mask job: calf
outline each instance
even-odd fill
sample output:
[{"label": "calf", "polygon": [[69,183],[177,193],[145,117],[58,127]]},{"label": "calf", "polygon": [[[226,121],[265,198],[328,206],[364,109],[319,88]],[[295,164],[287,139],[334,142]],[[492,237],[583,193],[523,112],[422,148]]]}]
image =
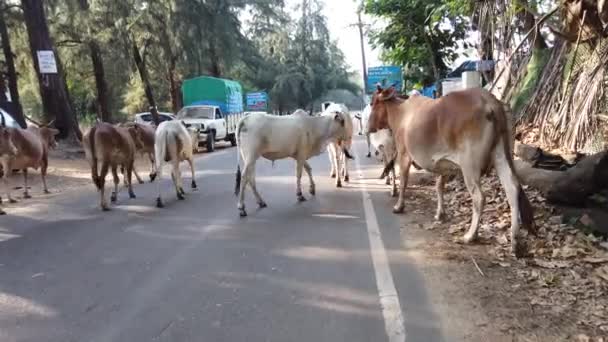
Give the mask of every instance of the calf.
[{"label": "calf", "polygon": [[337,113],[344,113],[345,126],[344,124],[345,133],[344,136],[336,137],[330,140],[327,149],[331,165],[330,176],[332,178],[336,178],[336,187],[342,187],[342,177],[345,182],[349,182],[348,163],[348,159],[353,159],[349,151],[352,144],[353,126],[352,118],[346,106],[342,104],[338,104],[332,103],[324,110],[321,116],[327,116],[331,117]]},{"label": "calf", "polygon": [[12,143],[16,150],[16,154],[12,155],[8,154],[1,155],[0,159],[4,173],[3,178],[7,196],[9,202],[14,203],[16,202],[11,193],[11,188],[8,183],[8,178],[11,174],[10,170],[22,170],[24,178],[24,198],[31,198],[28,188],[28,168],[40,169],[44,193],[49,193],[46,181],[46,177],[48,165],[48,150],[56,146],[55,136],[60,132],[54,128],[30,126],[26,129],[16,128],[5,128],[9,135]]},{"label": "calf", "polygon": [[[332,115],[312,117],[297,113],[287,116],[276,116],[265,114],[250,114],[239,121],[236,134],[238,147],[235,195],[239,195],[237,207],[241,216],[247,216],[244,203],[245,187],[249,184],[261,209],[267,205],[257,190],[255,178],[255,163],[261,156],[271,161],[288,158],[296,159],[296,194],[298,201],[305,201],[301,188],[301,181],[302,171],[306,169],[310,182],[310,194],[315,195],[315,186],[311,168],[307,161],[311,157],[320,154],[327,143],[338,138],[344,139],[347,134],[345,126],[347,113],[337,112]],[[240,167],[240,157],[244,161],[243,176]],[[241,175],[244,179],[241,182]]]},{"label": "calf", "polygon": [[[191,129],[187,129],[183,123],[179,121],[165,121],[158,126],[155,136],[155,158],[156,164],[155,169],[159,179],[162,177],[162,168],[165,162],[171,162],[173,167],[172,172],[172,178],[179,201],[185,199],[185,192],[183,188],[181,174],[179,167],[180,161],[187,161],[190,166],[192,176],[191,189],[197,189],[193,159],[193,152],[194,146],[198,146],[198,138],[193,139],[193,135],[198,137],[198,131]],[[161,196],[161,185],[159,180],[158,188],[157,207],[160,208],[164,207]],[[154,178],[157,178],[155,173]]]},{"label": "calf", "polygon": [[[100,206],[103,211],[110,210],[105,197],[105,179],[110,167],[112,172],[114,183],[114,190],[111,195],[111,202],[116,202],[119,190],[119,178],[117,172],[118,167],[125,168],[126,172],[126,184],[130,198],[135,198],[131,182],[136,148],[132,136],[134,127],[116,127],[107,123],[99,122],[88,131],[83,137],[83,145],[87,159],[91,166],[92,179],[100,194]],[[99,173],[98,171],[99,165],[101,165]]]},{"label": "calf", "polygon": [[493,165],[505,190],[511,210],[511,248],[516,255],[520,255],[518,244],[519,218],[530,231],[534,228],[532,207],[521,186],[513,167],[511,130],[507,113],[503,104],[485,89],[470,89],[451,93],[436,100],[420,96],[403,99],[398,96],[394,88],[383,89],[379,86],[372,99],[372,113],[369,124],[371,133],[384,128],[390,128],[394,135],[400,168],[400,194],[393,211],[397,213],[404,211],[405,188],[407,184],[410,167],[413,164],[439,175],[437,183],[438,204],[436,218],[440,219],[444,216],[443,199],[444,176],[461,170],[467,187],[473,200],[473,216],[469,230],[464,237],[464,242],[468,243],[476,239],[481,213],[483,212],[484,200],[479,178]]}]

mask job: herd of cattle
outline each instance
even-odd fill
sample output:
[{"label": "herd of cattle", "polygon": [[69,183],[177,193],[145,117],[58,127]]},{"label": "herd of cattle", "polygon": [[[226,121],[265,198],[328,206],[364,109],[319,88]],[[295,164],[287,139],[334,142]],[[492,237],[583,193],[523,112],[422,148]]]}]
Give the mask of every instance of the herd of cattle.
[{"label": "herd of cattle", "polygon": [[[484,89],[472,89],[454,92],[436,100],[417,95],[409,97],[398,94],[394,88],[383,89],[379,86],[361,119],[365,125],[369,158],[372,144],[385,165],[383,176],[392,187],[391,194],[399,197],[393,211],[399,213],[404,211],[405,191],[411,166],[437,174],[437,209],[435,218],[440,221],[445,215],[443,200],[445,177],[460,171],[472,198],[473,212],[470,228],[464,237],[464,242],[472,242],[476,237],[485,201],[479,179],[494,167],[503,186],[511,209],[511,248],[516,255],[520,254],[518,234],[520,223],[533,232],[533,209],[521,187],[513,166],[512,152],[513,146],[509,108]],[[319,115],[311,116],[301,109],[286,117],[255,113],[245,116],[238,124],[236,135],[238,149],[235,193],[238,197],[237,208],[241,217],[247,215],[244,202],[245,190],[249,186],[260,208],[267,207],[256,186],[255,171],[256,161],[261,157],[271,161],[288,158],[296,160],[296,196],[298,201],[306,201],[302,191],[301,178],[304,170],[308,175],[310,195],[315,195],[315,185],[308,159],[327,149],[331,164],[330,177],[335,178],[337,187],[349,181],[348,160],[353,158],[350,151],[353,134],[353,119],[345,105],[332,104]],[[162,178],[163,163],[172,163],[171,174],[177,198],[183,200],[185,193],[179,167],[181,161],[188,161],[192,175],[191,188],[196,188],[193,154],[198,147],[199,132],[179,121],[164,121],[157,127],[134,123],[113,125],[99,122],[84,134],[83,141],[86,157],[91,167],[92,179],[100,194],[100,206],[103,211],[109,210],[105,188],[105,178],[111,170],[114,183],[110,198],[111,202],[116,202],[119,191],[119,168],[131,199],[135,197],[131,181],[133,174],[141,184],[142,180],[133,163],[138,153],[147,156],[151,163],[150,179]],[[22,170],[24,177],[24,198],[28,198],[28,168],[40,169],[45,193],[49,149],[54,147],[57,130],[49,127],[29,127],[25,129],[6,127],[3,117],[0,129],[0,158],[8,202],[14,202],[8,183],[9,170]],[[159,183],[156,204],[161,209],[163,204]]]}]

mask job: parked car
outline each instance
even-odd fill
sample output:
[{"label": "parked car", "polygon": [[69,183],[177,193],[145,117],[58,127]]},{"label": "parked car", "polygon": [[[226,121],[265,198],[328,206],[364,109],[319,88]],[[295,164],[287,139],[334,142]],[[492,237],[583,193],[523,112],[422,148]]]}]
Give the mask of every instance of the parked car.
[{"label": "parked car", "polygon": [[0,114],[3,116],[7,127],[21,128],[21,127],[15,119],[7,112],[1,108],[0,109]]},{"label": "parked car", "polygon": [[[144,124],[152,124],[153,120],[152,119],[152,114],[149,112],[144,112],[136,114],[135,113],[135,117],[134,122]],[[160,122],[175,120],[175,116],[171,113],[163,112],[159,112],[159,116]]]}]

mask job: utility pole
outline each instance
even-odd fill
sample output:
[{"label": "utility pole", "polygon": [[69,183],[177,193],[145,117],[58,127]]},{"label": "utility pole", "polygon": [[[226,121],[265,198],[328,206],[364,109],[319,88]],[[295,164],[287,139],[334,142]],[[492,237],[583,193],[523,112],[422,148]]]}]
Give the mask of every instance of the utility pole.
[{"label": "utility pole", "polygon": [[368,77],[367,74],[367,69],[365,52],[364,33],[363,29],[364,25],[362,21],[361,14],[362,8],[360,8],[357,13],[358,17],[357,27],[358,27],[360,38],[360,43],[362,59],[363,75],[363,97],[365,98],[366,89]]}]

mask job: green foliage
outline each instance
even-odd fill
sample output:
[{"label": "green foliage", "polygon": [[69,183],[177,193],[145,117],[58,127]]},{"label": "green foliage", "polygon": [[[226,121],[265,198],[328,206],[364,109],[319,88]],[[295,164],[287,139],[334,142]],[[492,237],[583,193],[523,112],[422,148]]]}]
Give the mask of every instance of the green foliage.
[{"label": "green foliage", "polygon": [[551,53],[551,49],[534,49],[530,60],[526,67],[526,75],[518,87],[518,88],[511,101],[511,106],[514,112],[518,113],[529,100],[536,87],[545,67],[549,60]]},{"label": "green foliage", "polygon": [[387,25],[384,29],[372,32],[371,41],[374,46],[382,48],[382,59],[386,62],[404,66],[409,72],[405,75],[411,83],[421,82],[428,78],[436,79],[444,76],[448,70],[448,65],[457,58],[457,42],[465,38],[468,22],[467,16],[471,14],[472,9],[470,1],[466,0],[367,0],[365,4],[366,13],[383,18],[387,21]]},{"label": "green foliage", "polygon": [[[63,65],[71,99],[81,122],[94,120],[97,106],[95,76],[88,43],[94,40],[101,48],[106,80],[109,92],[109,107],[114,117],[125,117],[148,108],[143,86],[133,59],[132,42],[136,43],[144,59],[159,110],[170,111],[172,102],[170,80],[174,79],[178,88],[180,80],[200,75],[212,75],[239,80],[246,89],[268,91],[274,108],[285,111],[308,106],[332,89],[342,88],[357,94],[359,90],[346,66],[345,58],[335,42],[330,40],[325,17],[321,13],[321,3],[317,0],[305,0],[299,11],[300,18],[293,19],[284,11],[284,0],[87,0],[88,8],[83,10],[81,0],[45,0],[45,8],[53,40]],[[8,22],[17,63],[22,101],[27,115],[37,117],[42,116],[38,80],[34,72],[25,27],[16,8],[14,15]],[[245,23],[242,18],[245,12],[250,19]]]}]

